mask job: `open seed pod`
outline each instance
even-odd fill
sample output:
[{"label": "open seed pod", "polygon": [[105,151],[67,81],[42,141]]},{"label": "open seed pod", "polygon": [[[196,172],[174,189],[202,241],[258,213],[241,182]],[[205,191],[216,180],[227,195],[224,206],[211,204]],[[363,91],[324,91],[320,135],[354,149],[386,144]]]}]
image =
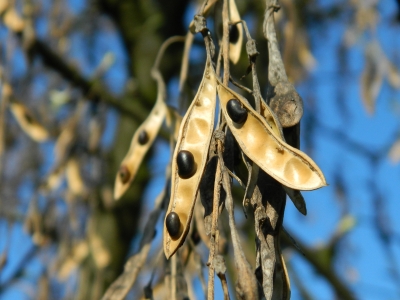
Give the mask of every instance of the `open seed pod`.
[{"label": "open seed pod", "polygon": [[[230,22],[229,31],[229,58],[232,63],[235,64],[239,61],[241,53],[243,42],[243,25],[237,22],[241,21],[241,18],[237,8],[235,0],[229,0],[228,4],[229,6],[229,24]],[[223,1],[218,1],[215,8],[215,26],[216,30],[219,40],[222,40],[223,30],[222,14],[223,6]]]},{"label": "open seed pod", "polygon": [[[230,31],[229,38],[230,36],[229,51],[229,57],[233,64],[235,64],[239,61],[243,42],[243,24],[235,24],[230,27]],[[231,23],[235,23],[241,20],[236,4],[235,0],[229,0],[229,17]]]},{"label": "open seed pod", "polygon": [[184,241],[189,229],[201,178],[204,172],[213,129],[216,104],[216,76],[211,61],[210,56],[208,55],[205,69],[201,83],[197,93],[192,103],[182,121],[177,142],[174,153],[172,163],[171,194],[169,206],[166,213],[164,231],[164,251],[167,258],[170,258],[177,250]]},{"label": "open seed pod", "polygon": [[49,137],[49,133],[46,128],[43,127],[33,116],[26,106],[20,103],[14,101],[10,103],[10,109],[23,131],[35,141],[38,142],[42,142],[46,141]]},{"label": "open seed pod", "polygon": [[[249,104],[247,100],[218,81],[217,88],[222,110],[226,118],[227,123],[241,148],[244,153],[263,170],[275,179],[287,187],[300,190],[314,190],[326,185],[326,181],[322,172],[312,159],[300,150],[294,148],[287,144],[279,137],[272,130],[268,124]],[[245,120],[241,119],[240,122],[233,122],[236,116],[228,114],[228,109],[230,101],[236,101],[240,103],[240,108],[237,113],[246,114]]]},{"label": "open seed pod", "polygon": [[161,95],[159,95],[156,103],[148,117],[139,127],[133,136],[129,150],[122,162],[116,176],[114,191],[114,199],[117,200],[126,192],[133,180],[145,155],[154,141],[157,135],[165,117],[167,111],[167,107]]}]

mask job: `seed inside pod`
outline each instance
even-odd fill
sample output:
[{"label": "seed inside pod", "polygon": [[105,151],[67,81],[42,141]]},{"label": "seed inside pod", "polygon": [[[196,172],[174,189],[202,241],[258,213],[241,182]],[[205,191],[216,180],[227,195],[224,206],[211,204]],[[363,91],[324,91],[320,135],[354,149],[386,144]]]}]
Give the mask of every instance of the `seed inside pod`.
[{"label": "seed inside pod", "polygon": [[147,143],[149,141],[149,137],[146,131],[144,130],[142,131],[141,131],[138,137],[138,140],[139,144],[143,145]]},{"label": "seed inside pod", "polygon": [[239,30],[237,26],[239,26],[237,24],[229,26],[229,42],[233,44],[234,44],[238,41],[239,37]]},{"label": "seed inside pod", "polygon": [[241,104],[238,99],[232,99],[227,102],[227,107],[226,107],[228,114],[234,123],[242,124],[246,121],[248,112],[247,111]]},{"label": "seed inside pod", "polygon": [[24,115],[26,121],[30,124],[34,123],[33,122],[33,117],[27,112],[25,112]]},{"label": "seed inside pod", "polygon": [[196,169],[194,157],[192,153],[186,150],[182,150],[178,153],[177,157],[178,173],[180,177],[185,179],[190,177],[195,173]]},{"label": "seed inside pod", "polygon": [[118,173],[122,183],[124,184],[128,182],[130,178],[130,173],[127,167],[125,166],[121,166],[119,169]]},{"label": "seed inside pod", "polygon": [[171,237],[175,238],[179,237],[180,229],[180,220],[178,214],[174,212],[170,212],[166,218],[166,220],[165,222],[167,230]]}]

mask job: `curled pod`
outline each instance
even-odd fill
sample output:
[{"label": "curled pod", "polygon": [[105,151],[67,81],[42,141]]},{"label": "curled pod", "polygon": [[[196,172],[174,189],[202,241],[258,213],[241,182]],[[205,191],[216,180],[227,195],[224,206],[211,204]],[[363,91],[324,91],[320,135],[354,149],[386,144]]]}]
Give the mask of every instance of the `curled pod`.
[{"label": "curled pod", "polygon": [[139,126],[132,139],[128,152],[121,163],[119,170],[116,176],[114,188],[114,199],[117,200],[126,192],[134,179],[136,174],[143,159],[156,137],[165,117],[167,111],[167,107],[163,99],[162,93],[159,93],[156,103],[146,120]]},{"label": "curled pod", "polygon": [[[164,230],[164,253],[168,259],[174,254],[184,241],[189,229],[195,203],[198,193],[201,178],[204,172],[207,160],[209,146],[211,139],[214,125],[216,102],[216,78],[209,54],[207,54],[207,60],[205,69],[201,83],[197,92],[181,123],[176,146],[173,154],[171,180],[171,197],[166,215]],[[181,233],[177,236],[171,235],[167,225],[167,219],[171,212],[176,213],[179,218],[181,226]]]},{"label": "curled pod", "polygon": [[[235,64],[239,61],[241,53],[242,46],[243,40],[243,24],[235,24],[230,27],[229,40],[230,44],[229,45],[229,57],[233,64]],[[235,0],[229,0],[229,11],[230,23],[235,23],[241,20],[241,18],[237,8]]]},{"label": "curled pod", "polygon": [[10,102],[10,109],[15,118],[23,131],[32,139],[37,142],[43,142],[47,140],[50,136],[50,135],[46,128],[39,123],[33,116],[29,110],[22,104],[17,102]]},{"label": "curled pod", "polygon": [[[326,182],[323,173],[311,158],[301,151],[292,147],[284,142],[271,128],[262,116],[255,111],[250,105],[247,100],[218,81],[217,89],[222,109],[227,121],[229,127],[243,152],[262,169],[271,176],[282,184],[290,188],[300,190],[314,190],[326,185]],[[248,114],[246,121],[239,127],[235,125],[229,116],[226,108],[228,101],[234,98],[238,99],[247,110]]]}]

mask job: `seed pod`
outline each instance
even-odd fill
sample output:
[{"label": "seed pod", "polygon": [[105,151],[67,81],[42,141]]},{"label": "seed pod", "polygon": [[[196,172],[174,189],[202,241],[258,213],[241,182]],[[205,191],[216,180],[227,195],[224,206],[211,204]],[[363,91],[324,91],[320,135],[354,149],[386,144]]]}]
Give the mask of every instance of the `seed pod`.
[{"label": "seed pod", "polygon": [[[242,24],[236,24],[231,26],[230,30],[230,34],[229,39],[230,37],[229,52],[229,57],[233,64],[236,64],[239,60],[241,52],[243,40],[243,28]],[[231,23],[235,23],[241,20],[236,4],[236,0],[229,0],[229,15]]]},{"label": "seed pod", "polygon": [[10,109],[17,121],[23,131],[36,142],[43,142],[47,140],[50,136],[48,132],[33,116],[30,112],[23,104],[14,101],[10,103]]},{"label": "seed pod", "polygon": [[148,150],[154,141],[164,120],[166,114],[167,108],[162,95],[159,94],[155,105],[147,118],[139,127],[133,136],[129,150],[122,162],[115,180],[114,193],[114,199],[117,200],[125,193],[134,179],[136,174],[143,159]]},{"label": "seed pod", "polygon": [[[235,0],[229,0],[229,23],[233,25],[229,25],[229,59],[233,64],[237,64],[240,58],[243,42],[243,25],[237,22],[242,21],[236,5]],[[223,5],[223,1],[217,1],[215,9],[215,26],[218,37],[221,41],[222,37],[223,27],[222,15]]]},{"label": "seed pod", "polygon": [[237,99],[232,99],[230,100],[229,100],[226,106],[226,111],[227,109],[228,114],[232,120],[232,121],[241,125],[242,124],[246,121],[247,117],[247,111],[240,103]]},{"label": "seed pod", "polygon": [[[164,232],[164,251],[167,258],[171,257],[177,250],[184,241],[189,229],[195,203],[198,193],[200,180],[204,172],[207,159],[208,150],[214,125],[214,119],[216,103],[216,76],[208,53],[207,60],[203,78],[197,93],[182,121],[172,161],[171,188],[171,197],[167,213],[167,217],[172,212],[176,213],[179,217],[182,228],[182,233],[178,236],[172,236],[165,225]],[[193,156],[193,165],[195,165],[194,173],[188,178],[184,179],[179,176],[180,170],[177,158],[181,155],[182,151],[189,151]]]},{"label": "seed pod", "polygon": [[[227,123],[239,145],[244,153],[263,170],[275,179],[284,185],[291,188],[301,190],[312,190],[327,185],[323,174],[316,164],[305,154],[299,150],[294,148],[287,144],[273,132],[265,120],[249,105],[247,100],[218,81],[218,93],[222,109],[227,121]],[[247,120],[239,127],[231,120],[226,109],[227,102],[233,98],[238,99],[248,112]]]},{"label": "seed pod", "polygon": [[167,216],[165,220],[165,222],[166,228],[171,237],[177,238],[178,236],[179,238],[180,230],[180,220],[178,214],[174,212],[170,212]]},{"label": "seed pod", "polygon": [[177,154],[177,159],[178,173],[181,178],[189,178],[195,173],[196,169],[196,167],[194,157],[192,153],[186,150],[182,150]]}]

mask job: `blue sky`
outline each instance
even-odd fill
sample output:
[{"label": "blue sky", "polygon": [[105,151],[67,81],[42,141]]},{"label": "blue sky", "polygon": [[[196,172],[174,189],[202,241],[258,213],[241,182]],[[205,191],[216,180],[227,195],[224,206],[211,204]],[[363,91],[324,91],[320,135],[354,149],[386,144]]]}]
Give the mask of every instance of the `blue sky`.
[{"label": "blue sky", "polygon": [[[347,52],[347,72],[343,75],[340,70],[337,48],[343,40],[343,34],[347,29],[343,20],[337,20],[322,28],[310,28],[311,50],[317,61],[317,66],[306,81],[299,83],[297,87],[304,100],[306,113],[303,123],[314,117],[318,124],[312,132],[306,132],[307,126],[303,126],[302,137],[302,149],[318,163],[330,185],[320,190],[304,193],[308,209],[308,216],[302,216],[289,201],[286,208],[284,226],[303,242],[310,246],[324,245],[335,231],[344,210],[355,219],[355,226],[342,240],[334,267],[340,278],[347,283],[358,299],[400,299],[400,283],[389,273],[390,267],[400,269],[400,238],[399,197],[400,167],[388,160],[387,151],[396,136],[400,137],[400,112],[399,91],[391,89],[385,80],[376,101],[376,112],[372,115],[367,113],[362,102],[360,88],[360,78],[365,63],[364,48],[371,38],[367,35],[363,36]],[[116,61],[105,76],[106,85],[116,94],[122,91],[127,75],[125,67],[126,61],[121,41],[110,28],[105,19],[102,34],[94,38],[97,51],[88,54],[94,54],[94,62],[87,62],[84,37],[77,34],[71,38],[71,50],[69,59],[81,62],[83,73],[89,76],[105,53],[109,51],[115,53]],[[0,274],[0,284],[6,282],[25,255],[34,248],[29,236],[24,232],[20,223],[9,224],[0,219],[0,253],[9,245],[9,261]],[[395,1],[380,1],[378,5],[382,20],[376,30],[375,36],[386,55],[400,68],[399,54],[400,38],[399,25],[392,27],[390,19],[397,8]],[[38,277],[46,266],[47,255],[54,254],[54,248],[50,247],[43,254],[31,260],[24,270],[24,276],[8,289],[0,293],[0,299],[31,299]],[[329,286],[300,255],[288,252],[288,260],[314,298],[320,300],[330,300],[335,298]],[[164,183],[164,167],[168,162],[168,145],[159,139],[155,145],[154,157],[149,166],[154,177],[143,197],[147,211],[151,209],[154,200]],[[383,199],[381,206],[385,223],[391,231],[391,240],[389,244],[383,244],[376,227],[376,204],[379,197]],[[106,132],[103,137],[103,147],[111,147],[119,116],[114,111],[107,115]],[[12,54],[13,75],[17,77],[27,71],[21,51]],[[17,195],[27,204],[31,199],[32,187],[27,180]],[[38,78],[36,85],[36,93],[45,94],[48,82],[46,78]],[[78,14],[84,10],[83,1],[69,1],[71,12]],[[337,197],[336,184],[339,179],[346,193],[344,200]],[[169,95],[176,98],[177,79],[169,87]],[[8,32],[0,25],[0,41],[6,41]],[[39,22],[39,34],[44,35],[46,31],[46,22]],[[42,147],[43,153],[49,153],[55,144],[49,143]],[[292,299],[299,299],[299,291],[294,283],[292,293]],[[335,1],[326,0],[318,3],[329,6]],[[378,157],[375,161],[371,161],[370,153]],[[393,255],[394,261],[388,259],[388,255]],[[132,253],[137,245],[134,240]],[[158,236],[155,243],[162,239]],[[307,144],[311,138],[313,144]],[[11,233],[7,239],[9,229]]]}]

